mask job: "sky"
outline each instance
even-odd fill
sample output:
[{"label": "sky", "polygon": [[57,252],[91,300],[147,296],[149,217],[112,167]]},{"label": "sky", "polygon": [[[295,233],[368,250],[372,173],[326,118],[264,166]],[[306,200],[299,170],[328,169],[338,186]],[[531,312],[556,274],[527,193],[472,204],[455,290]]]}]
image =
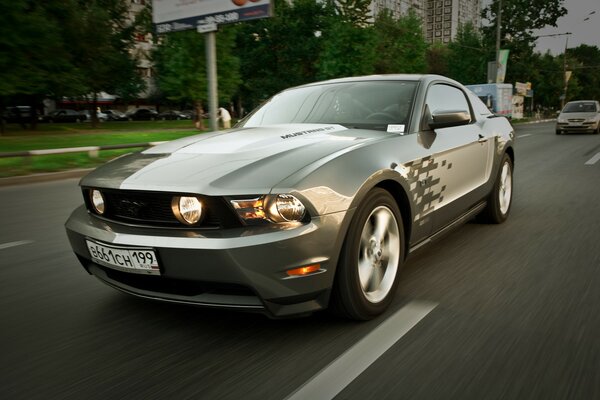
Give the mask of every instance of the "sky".
[{"label": "sky", "polygon": [[[572,32],[572,35],[568,35],[568,48],[576,47],[581,44],[594,45],[600,47],[600,0],[565,0],[564,5],[568,9],[568,14],[558,19],[557,23],[557,27],[548,27],[534,33],[539,35]],[[543,53],[549,50],[553,55],[562,54],[564,51],[567,36],[560,36],[556,37],[544,37],[536,40],[536,50]],[[588,14],[594,11],[597,13],[591,15]],[[588,16],[589,20],[583,21]]]},{"label": "sky", "polygon": [[[536,35],[542,35],[571,32],[572,34],[568,36],[568,48],[576,47],[581,44],[594,45],[600,47],[600,0],[565,0],[563,4],[568,11],[567,15],[557,20],[557,27],[548,27],[533,33]],[[536,39],[536,51],[543,53],[549,51],[554,55],[563,54],[567,36],[558,36],[556,37],[544,37]],[[486,6],[490,1],[484,0],[481,5]],[[593,11],[597,11],[592,16],[588,14]],[[589,20],[585,21],[583,20],[589,15]]]}]

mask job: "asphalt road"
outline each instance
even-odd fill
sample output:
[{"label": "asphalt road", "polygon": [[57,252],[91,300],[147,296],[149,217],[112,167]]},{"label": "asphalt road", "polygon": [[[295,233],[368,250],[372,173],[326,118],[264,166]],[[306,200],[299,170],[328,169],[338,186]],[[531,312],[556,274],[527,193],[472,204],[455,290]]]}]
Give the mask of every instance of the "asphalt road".
[{"label": "asphalt road", "polygon": [[[356,323],[333,319],[326,312],[295,320],[272,321],[260,315],[208,310],[143,301],[119,293],[86,274],[71,252],[62,226],[71,210],[82,202],[76,179],[0,188],[0,399],[284,399],[316,377],[339,388],[338,399],[600,399],[600,162],[586,165],[600,150],[600,135],[555,136],[552,124],[520,125],[517,130],[514,203],[510,219],[500,227],[469,223],[412,257],[406,265],[395,301],[388,312],[372,322]],[[431,311],[422,313],[403,335],[393,321],[403,324],[408,310],[416,304],[428,304]],[[363,354],[383,345],[382,356],[368,361],[345,356]],[[355,379],[350,374],[353,367],[359,368]]]}]

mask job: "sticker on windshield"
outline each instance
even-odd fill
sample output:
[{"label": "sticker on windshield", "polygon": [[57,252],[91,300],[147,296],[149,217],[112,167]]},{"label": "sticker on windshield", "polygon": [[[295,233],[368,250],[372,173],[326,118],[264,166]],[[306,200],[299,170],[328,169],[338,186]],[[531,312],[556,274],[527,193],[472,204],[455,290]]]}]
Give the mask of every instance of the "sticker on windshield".
[{"label": "sticker on windshield", "polygon": [[405,124],[395,125],[390,124],[387,128],[387,132],[390,132],[403,134],[405,130]]}]

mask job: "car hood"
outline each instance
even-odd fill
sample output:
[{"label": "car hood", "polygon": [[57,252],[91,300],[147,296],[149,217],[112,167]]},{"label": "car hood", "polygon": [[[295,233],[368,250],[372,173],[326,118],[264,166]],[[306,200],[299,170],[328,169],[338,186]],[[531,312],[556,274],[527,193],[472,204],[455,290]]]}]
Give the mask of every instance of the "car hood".
[{"label": "car hood", "polygon": [[572,113],[561,113],[559,116],[560,119],[590,119],[595,118],[599,116],[599,114],[595,112],[574,112]]},{"label": "car hood", "polygon": [[345,152],[354,147],[389,137],[389,133],[369,130],[347,129],[340,125],[318,124],[286,124],[247,128],[197,135],[165,143],[139,153],[123,156],[95,170],[82,179],[81,186],[99,187],[130,190],[141,190],[198,193],[209,195],[257,194],[267,193],[278,183],[300,169],[325,157]]}]

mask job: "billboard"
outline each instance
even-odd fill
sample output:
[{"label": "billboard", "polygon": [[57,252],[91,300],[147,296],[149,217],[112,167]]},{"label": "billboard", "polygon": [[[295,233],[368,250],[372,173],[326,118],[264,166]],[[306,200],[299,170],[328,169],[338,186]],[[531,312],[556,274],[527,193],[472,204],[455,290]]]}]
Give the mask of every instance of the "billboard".
[{"label": "billboard", "polygon": [[213,24],[220,25],[254,19],[269,17],[272,11],[271,0],[153,0],[153,21],[157,33],[165,33],[191,29],[197,29],[198,25]]}]

